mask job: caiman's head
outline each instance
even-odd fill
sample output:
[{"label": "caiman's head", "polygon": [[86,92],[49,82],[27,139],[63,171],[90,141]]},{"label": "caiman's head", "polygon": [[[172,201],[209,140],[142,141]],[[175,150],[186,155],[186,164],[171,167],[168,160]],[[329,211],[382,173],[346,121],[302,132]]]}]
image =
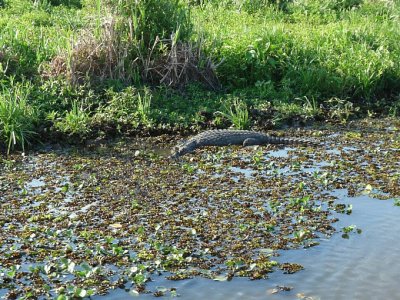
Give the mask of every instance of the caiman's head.
[{"label": "caiman's head", "polygon": [[190,142],[183,143],[177,146],[172,149],[170,158],[175,159],[176,159],[186,154],[191,152],[196,148],[197,142],[195,141],[188,141]]}]

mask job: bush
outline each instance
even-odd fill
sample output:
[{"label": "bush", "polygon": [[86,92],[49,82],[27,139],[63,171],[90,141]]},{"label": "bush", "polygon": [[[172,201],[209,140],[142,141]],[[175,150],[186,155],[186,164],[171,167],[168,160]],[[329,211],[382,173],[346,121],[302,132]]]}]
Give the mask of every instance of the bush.
[{"label": "bush", "polygon": [[44,68],[43,75],[47,78],[61,75],[74,85],[89,82],[97,84],[107,81],[119,81],[125,84],[138,84],[148,79],[148,70],[153,70],[164,64],[170,50],[176,45],[189,40],[192,28],[188,8],[178,0],[111,0],[103,7],[101,1],[89,4],[88,9],[95,19],[91,26],[80,31],[70,43],[69,47],[54,57],[47,68]]}]

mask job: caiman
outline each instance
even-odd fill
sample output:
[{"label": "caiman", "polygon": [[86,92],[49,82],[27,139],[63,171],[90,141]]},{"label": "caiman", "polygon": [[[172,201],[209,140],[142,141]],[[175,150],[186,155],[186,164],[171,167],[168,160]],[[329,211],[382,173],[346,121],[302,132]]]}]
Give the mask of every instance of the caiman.
[{"label": "caiman", "polygon": [[255,145],[278,144],[290,145],[291,144],[298,144],[313,145],[318,143],[314,141],[298,138],[291,138],[271,136],[260,132],[245,130],[208,130],[210,131],[205,131],[192,137],[188,140],[175,147],[170,158],[177,158],[205,146],[220,146],[239,145],[248,146]]}]

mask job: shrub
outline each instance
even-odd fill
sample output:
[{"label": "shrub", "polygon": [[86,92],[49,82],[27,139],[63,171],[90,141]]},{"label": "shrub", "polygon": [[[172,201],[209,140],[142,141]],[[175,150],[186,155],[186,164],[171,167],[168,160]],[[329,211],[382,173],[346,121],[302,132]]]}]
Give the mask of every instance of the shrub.
[{"label": "shrub", "polygon": [[39,108],[40,112],[40,117],[45,118],[47,114],[54,111],[55,112],[63,114],[67,111],[71,110],[74,102],[83,103],[85,107],[90,107],[95,108],[99,106],[102,98],[102,94],[94,91],[92,87],[88,85],[73,86],[60,78],[52,78],[47,80],[43,80],[40,84],[38,82],[37,84],[32,92],[32,102],[34,106]]},{"label": "shrub", "polygon": [[[170,82],[164,83],[163,80],[172,78],[170,69],[176,73],[177,66],[185,66],[189,71],[181,72],[178,67],[178,74],[192,73],[199,69],[196,79],[203,76],[202,71],[209,72],[211,64],[207,65],[198,47],[191,47],[188,41],[192,30],[188,8],[178,0],[125,0],[121,1],[111,0],[103,7],[100,1],[96,1],[93,13],[95,17],[94,27],[82,30],[71,42],[69,47],[57,56],[53,58],[48,67],[44,69],[43,74],[45,78],[54,77],[62,75],[73,84],[81,84],[88,81],[97,83],[112,80],[118,80],[126,84],[138,84],[142,81],[169,84]],[[171,55],[177,54],[177,64],[171,60]],[[185,81],[186,77],[178,78],[173,79]],[[201,64],[207,67],[202,69]],[[188,55],[188,50],[193,51]],[[190,59],[188,64],[185,60]]]}]

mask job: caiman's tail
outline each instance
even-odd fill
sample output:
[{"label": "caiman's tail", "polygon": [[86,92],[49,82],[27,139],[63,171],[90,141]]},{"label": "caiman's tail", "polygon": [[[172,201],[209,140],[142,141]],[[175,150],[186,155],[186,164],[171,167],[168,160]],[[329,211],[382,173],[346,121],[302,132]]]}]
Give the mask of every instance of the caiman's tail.
[{"label": "caiman's tail", "polygon": [[320,142],[308,139],[299,138],[281,137],[273,136],[269,136],[268,144],[274,144],[293,145],[298,145],[315,146],[320,145]]}]

